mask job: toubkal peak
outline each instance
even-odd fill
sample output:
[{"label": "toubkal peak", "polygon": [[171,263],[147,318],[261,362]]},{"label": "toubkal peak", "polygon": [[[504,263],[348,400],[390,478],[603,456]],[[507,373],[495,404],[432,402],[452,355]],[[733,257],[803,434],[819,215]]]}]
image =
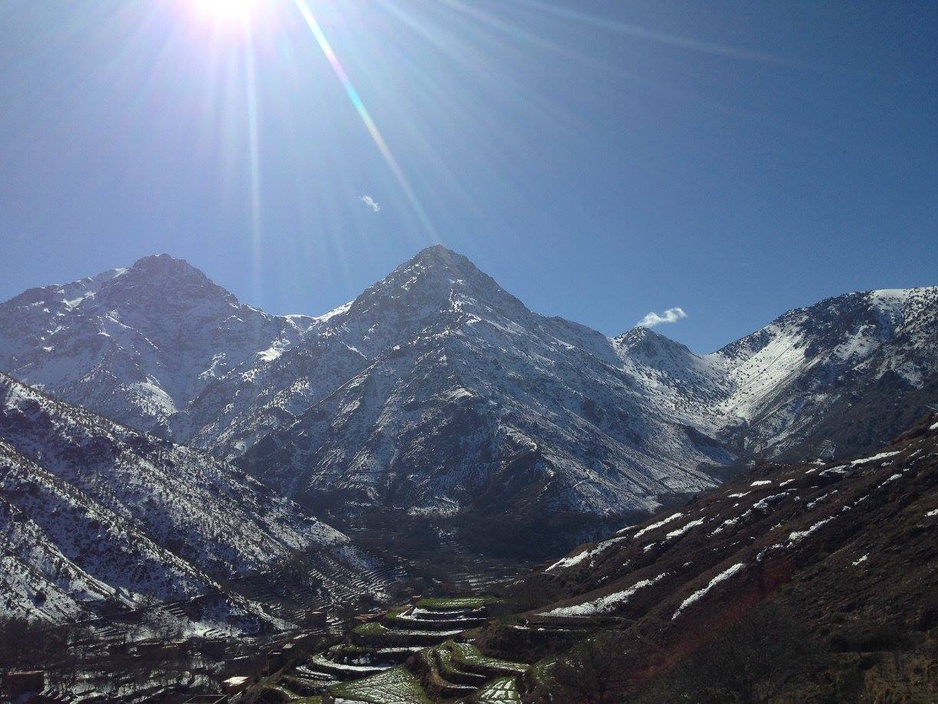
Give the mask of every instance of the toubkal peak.
[{"label": "toubkal peak", "polygon": [[518,300],[509,294],[491,277],[480,270],[466,257],[436,244],[423,250],[410,260],[399,267],[384,279],[368,289],[360,298],[365,299],[376,294],[439,301],[442,306],[453,299],[454,294],[464,299],[481,300],[489,304],[500,302],[516,307],[524,307]]},{"label": "toubkal peak", "polygon": [[325,318],[324,328],[338,334],[371,357],[396,345],[409,343],[426,328],[451,328],[467,321],[480,318],[505,317],[514,320],[530,315],[530,311],[516,298],[508,293],[492,278],[480,270],[467,258],[440,245],[436,245],[423,250],[365,291],[351,303]]}]

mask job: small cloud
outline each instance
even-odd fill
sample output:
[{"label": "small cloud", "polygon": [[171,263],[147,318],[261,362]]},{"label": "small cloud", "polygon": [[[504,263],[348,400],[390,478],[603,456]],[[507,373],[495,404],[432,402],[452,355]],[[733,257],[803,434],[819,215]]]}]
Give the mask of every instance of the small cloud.
[{"label": "small cloud", "polygon": [[359,200],[363,203],[374,212],[376,213],[380,211],[381,207],[370,195],[362,195]]},{"label": "small cloud", "polygon": [[667,310],[662,314],[651,312],[645,315],[643,319],[637,323],[637,327],[645,327],[649,328],[664,323],[674,323],[689,316],[681,307],[675,307]]}]

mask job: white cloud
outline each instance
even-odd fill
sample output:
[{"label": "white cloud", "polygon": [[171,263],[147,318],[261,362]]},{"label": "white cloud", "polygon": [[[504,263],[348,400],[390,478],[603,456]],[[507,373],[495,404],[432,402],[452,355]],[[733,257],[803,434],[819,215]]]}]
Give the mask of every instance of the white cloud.
[{"label": "white cloud", "polygon": [[374,212],[376,213],[380,211],[381,207],[371,196],[366,194],[360,197],[360,201],[363,203]]},{"label": "white cloud", "polygon": [[674,323],[689,316],[681,307],[675,307],[667,310],[662,314],[651,312],[645,315],[643,319],[636,324],[640,327],[652,327],[664,323]]}]

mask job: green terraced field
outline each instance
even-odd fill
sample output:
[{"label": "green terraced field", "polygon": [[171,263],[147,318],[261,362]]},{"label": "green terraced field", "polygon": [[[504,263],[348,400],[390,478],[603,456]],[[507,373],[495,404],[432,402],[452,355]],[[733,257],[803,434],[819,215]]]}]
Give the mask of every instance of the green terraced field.
[{"label": "green terraced field", "polygon": [[373,676],[335,686],[330,690],[336,697],[369,704],[433,704],[426,695],[417,679],[404,668],[398,667]]},{"label": "green terraced field", "polygon": [[492,681],[480,689],[472,699],[478,704],[521,704],[522,701],[513,677],[506,677]]},{"label": "green terraced field", "polygon": [[467,666],[503,673],[518,674],[524,673],[528,668],[527,664],[489,657],[484,655],[473,645],[469,643],[452,643],[451,645],[456,661]]},{"label": "green terraced field", "polygon": [[463,609],[470,609],[481,608],[498,602],[498,600],[490,596],[468,596],[466,597],[440,598],[426,598],[419,601],[416,605],[417,607],[432,610]]}]

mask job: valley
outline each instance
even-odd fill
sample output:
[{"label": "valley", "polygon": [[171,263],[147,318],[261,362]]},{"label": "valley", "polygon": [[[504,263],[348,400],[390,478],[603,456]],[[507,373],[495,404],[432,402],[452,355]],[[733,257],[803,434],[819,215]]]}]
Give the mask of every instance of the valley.
[{"label": "valley", "polygon": [[[0,305],[0,527],[3,535],[0,616],[14,646],[4,654],[9,669],[42,668],[50,701],[179,701],[220,690],[227,679],[241,676],[239,701],[472,701],[658,701],[663,674],[692,668],[703,645],[766,619],[830,622],[827,631],[798,632],[826,649],[821,670],[862,689],[869,671],[892,683],[907,680],[908,651],[928,667],[932,627],[911,631],[905,608],[893,620],[846,597],[852,568],[871,571],[873,550],[900,555],[911,546],[879,543],[880,532],[913,536],[926,569],[928,524],[903,522],[907,507],[929,504],[935,420],[922,421],[938,389],[938,291],[936,287],[848,294],[784,314],[761,330],[710,354],[699,354],[643,326],[610,339],[577,323],[535,314],[462,255],[431,246],[341,308],[321,316],[273,316],[243,304],[186,262],[163,255],[70,284],[32,289]],[[607,666],[629,675],[608,694],[570,693],[580,662],[636,641],[652,646]],[[903,635],[888,657],[834,648],[832,638],[866,638],[848,629],[853,612]],[[931,609],[918,577],[895,586],[887,569],[862,588]],[[784,680],[805,701],[824,701],[822,683]],[[832,599],[851,604],[840,616],[810,610]],[[858,675],[849,652],[871,665]],[[816,597],[813,584],[827,583],[831,596]],[[917,428],[893,447],[888,444],[910,426]],[[863,535],[871,551],[855,555]]]},{"label": "valley", "polygon": [[938,519],[938,416],[932,414],[880,452],[839,463],[764,464],[683,506],[620,529],[528,574],[468,595],[430,598],[416,595],[408,603],[359,613],[338,633],[273,640],[226,685],[234,702],[360,702],[378,704],[434,702],[590,702],[733,701],[737,699],[762,702],[926,701],[938,691],[938,624],[933,587],[938,565],[935,537]]},{"label": "valley", "polygon": [[938,566],[938,416],[929,416],[882,452],[837,464],[819,462],[763,465],[674,511],[667,511],[580,548],[552,564],[470,596],[414,599],[414,603],[360,616],[346,636],[319,652],[297,651],[296,659],[247,682],[234,701],[279,702],[409,702],[568,702],[755,701],[759,702],[928,701],[938,690],[938,624],[933,586]]}]

